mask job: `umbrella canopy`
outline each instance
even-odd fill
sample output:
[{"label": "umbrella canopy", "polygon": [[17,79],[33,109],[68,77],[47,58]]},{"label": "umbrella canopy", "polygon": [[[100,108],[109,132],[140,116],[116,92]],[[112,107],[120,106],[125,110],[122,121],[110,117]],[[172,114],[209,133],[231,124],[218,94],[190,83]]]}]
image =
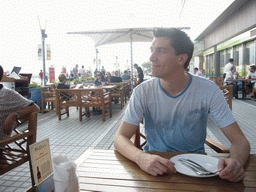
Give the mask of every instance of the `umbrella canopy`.
[{"label": "umbrella canopy", "polygon": [[[74,32],[69,32],[66,34],[78,34],[85,35],[93,39],[95,43],[95,47],[97,47],[103,45],[118,43],[130,42],[131,46],[131,89],[133,89],[133,54],[132,43],[135,42],[151,42],[153,39],[153,29],[155,28],[126,28],[122,29],[116,29],[98,30],[94,31]],[[97,49],[96,51],[96,57],[97,57]],[[98,63],[97,59],[96,60]]]},{"label": "umbrella canopy", "polygon": [[[153,32],[154,28],[124,28],[122,29],[117,29],[97,30],[93,31],[75,32],[69,32],[66,34],[79,34],[87,36],[93,39],[95,43],[95,47],[96,47],[109,44],[118,43],[130,42],[131,48],[131,89],[133,89],[133,54],[132,43],[135,42],[150,42],[152,41],[154,37]],[[189,27],[182,27],[179,29],[189,29]],[[97,49],[96,51],[96,62],[97,60]]]}]

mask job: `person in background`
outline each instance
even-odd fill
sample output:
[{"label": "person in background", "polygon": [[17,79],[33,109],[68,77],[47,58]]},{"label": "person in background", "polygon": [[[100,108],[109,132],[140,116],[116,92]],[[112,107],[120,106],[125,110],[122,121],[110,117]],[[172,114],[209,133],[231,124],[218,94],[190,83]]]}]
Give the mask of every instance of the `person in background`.
[{"label": "person in background", "polygon": [[194,69],[194,74],[195,76],[199,76],[203,77],[203,73],[196,67]]},{"label": "person in background", "polygon": [[79,71],[80,76],[83,78],[85,78],[85,72],[86,74],[84,67],[84,65],[82,65],[82,67]]},{"label": "person in background", "polygon": [[78,65],[75,65],[77,66],[73,68],[73,75],[74,79],[78,78]]},{"label": "person in background", "polygon": [[130,79],[130,75],[129,75],[127,70],[124,70],[124,74],[121,75],[122,80],[129,80]]},{"label": "person in background", "polygon": [[232,66],[231,69],[232,70],[226,73],[226,78],[225,76],[224,82],[228,84],[226,85],[233,85],[233,98],[234,96],[237,100],[238,96],[237,93],[238,89],[237,91],[238,88],[236,84],[236,83],[233,82],[233,80],[237,79],[233,77],[235,76],[234,75],[236,71],[236,67],[234,66]]},{"label": "person in background", "polygon": [[111,73],[109,72],[107,72],[105,77],[106,83],[110,83],[111,81]]},{"label": "person in background", "polygon": [[103,85],[103,87],[106,83],[106,81],[102,73],[98,71],[96,74],[96,78],[97,78],[94,82],[94,86],[98,86]]},{"label": "person in background", "polygon": [[[154,38],[152,42],[150,59],[152,68],[152,75],[155,77],[139,85],[134,89],[132,94],[121,124],[114,140],[114,146],[117,151],[127,158],[135,162],[144,171],[154,176],[161,175],[165,173],[176,173],[176,169],[173,162],[168,159],[159,156],[143,152],[145,151],[155,151],[194,152],[205,152],[204,143],[205,143],[208,115],[212,118],[231,143],[229,158],[219,160],[218,165],[219,177],[234,182],[241,181],[246,176],[243,168],[250,154],[250,144],[239,127],[226,101],[222,92],[216,84],[210,80],[186,73],[185,71],[193,55],[194,45],[186,33],[177,28],[156,28],[154,31]],[[144,122],[144,128],[147,142],[143,151],[134,146],[130,139],[135,133],[143,118]]]},{"label": "person in background", "polygon": [[65,74],[63,73],[61,73],[58,78],[60,83],[57,85],[57,89],[70,89],[70,85],[66,84],[67,80],[67,78]]},{"label": "person in background", "polygon": [[134,66],[137,70],[138,74],[138,85],[143,82],[144,77],[143,70],[140,68],[142,67],[140,67],[136,64],[134,64]]},{"label": "person in background", "polygon": [[[15,90],[9,89],[0,84],[0,140],[10,136],[11,134],[17,118],[24,116],[33,112],[39,112],[40,109],[33,101],[29,100],[21,95],[17,92]],[[2,80],[3,74],[3,69],[1,65],[0,67],[0,81]],[[0,149],[0,153],[2,153],[3,149]]]},{"label": "person in background", "polygon": [[39,75],[41,81],[41,85],[43,85],[43,80],[44,76],[43,78],[43,73],[41,69]]},{"label": "person in background", "polygon": [[249,80],[251,81],[247,84],[245,85],[249,88],[250,92],[250,96],[253,97],[254,95],[253,89],[254,85],[256,82],[256,67],[255,65],[251,65],[249,70],[250,70],[246,77],[247,80]]},{"label": "person in background", "polygon": [[233,66],[234,61],[231,57],[229,60],[229,63],[226,64],[224,68],[224,72],[223,77],[225,80],[226,73],[230,71],[231,71],[231,67]]}]

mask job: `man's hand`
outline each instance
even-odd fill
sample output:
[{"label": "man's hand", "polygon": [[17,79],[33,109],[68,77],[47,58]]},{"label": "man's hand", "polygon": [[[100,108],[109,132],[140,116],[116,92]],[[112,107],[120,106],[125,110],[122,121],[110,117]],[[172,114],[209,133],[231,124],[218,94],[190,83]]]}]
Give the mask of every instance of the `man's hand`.
[{"label": "man's hand", "polygon": [[245,174],[244,170],[242,166],[237,160],[230,158],[226,159],[223,159],[219,160],[218,167],[219,173],[219,177],[223,179],[226,179],[233,182],[238,182],[244,179],[245,178]]},{"label": "man's hand", "polygon": [[16,119],[16,114],[14,113],[12,113],[8,115],[4,122],[3,130],[4,134],[10,135],[12,131],[13,123],[14,123]]},{"label": "man's hand", "polygon": [[153,155],[146,153],[143,152],[143,154],[140,154],[137,158],[136,162],[140,167],[141,169],[150,174],[154,176],[161,175],[162,175],[165,173],[176,173],[176,170],[174,166],[174,163],[167,159],[161,157],[157,155]]}]

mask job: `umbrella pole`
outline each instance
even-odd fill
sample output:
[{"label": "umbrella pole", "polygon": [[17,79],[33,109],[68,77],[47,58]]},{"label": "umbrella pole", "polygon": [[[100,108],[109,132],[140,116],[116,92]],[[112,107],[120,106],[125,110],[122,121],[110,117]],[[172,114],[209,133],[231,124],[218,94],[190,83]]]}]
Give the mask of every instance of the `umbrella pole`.
[{"label": "umbrella pole", "polygon": [[131,72],[130,76],[131,82],[131,92],[132,94],[133,86],[133,54],[132,41],[133,41],[132,34],[130,34],[130,42],[131,56]]}]

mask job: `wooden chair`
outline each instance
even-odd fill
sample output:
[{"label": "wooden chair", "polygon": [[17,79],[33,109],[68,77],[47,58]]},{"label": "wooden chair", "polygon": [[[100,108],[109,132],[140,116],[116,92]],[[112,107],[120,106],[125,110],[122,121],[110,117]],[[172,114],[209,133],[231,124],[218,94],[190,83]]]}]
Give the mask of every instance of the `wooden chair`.
[{"label": "wooden chair", "polygon": [[[56,106],[55,102],[56,102],[54,89],[53,86],[43,86],[45,87],[40,87],[40,91],[42,99],[42,113],[44,114],[45,111],[52,111],[57,113]],[[48,107],[49,108],[45,109],[45,103],[49,104],[48,105]]]},{"label": "wooden chair", "polygon": [[[57,107],[57,111],[59,119],[60,121],[61,119],[61,115],[67,114],[67,116],[69,116],[68,107],[78,107],[79,109],[79,120],[82,121],[82,116],[86,115],[86,116],[90,117],[89,107],[94,107],[103,109],[102,110],[102,119],[104,123],[106,116],[108,116],[112,117],[111,92],[103,93],[103,89],[86,88],[86,89],[55,89]],[[62,108],[66,108],[66,112],[62,113],[61,110]],[[106,113],[106,107],[109,106],[109,111],[110,112]],[[85,108],[85,113],[81,112],[83,107]],[[94,94],[91,93],[94,92]]]},{"label": "wooden chair", "polygon": [[125,95],[125,91],[124,84],[122,83],[107,83],[110,85],[118,85],[113,89],[111,91],[111,97],[115,99],[115,101],[116,101],[120,100],[121,104],[121,109],[123,108],[125,99],[124,100]]},{"label": "wooden chair", "polygon": [[224,78],[222,77],[218,77],[215,79],[215,83],[219,86],[223,86],[224,82]]},{"label": "wooden chair", "polygon": [[[31,174],[32,186],[35,184],[32,171],[31,163],[30,159],[29,146],[30,145],[36,142],[37,124],[37,114],[38,113],[34,112],[32,113],[19,119],[13,131],[13,135],[0,141],[0,147],[3,148],[3,152],[0,156],[0,175],[2,175],[7,172],[19,166],[28,161],[29,161],[30,170]],[[25,130],[20,126],[23,125],[27,127]],[[23,131],[22,132],[17,129],[21,127]]]},{"label": "wooden chair", "polygon": [[222,91],[227,102],[231,110],[232,110],[232,105],[233,91],[233,85],[228,85],[226,86],[219,86]]}]

